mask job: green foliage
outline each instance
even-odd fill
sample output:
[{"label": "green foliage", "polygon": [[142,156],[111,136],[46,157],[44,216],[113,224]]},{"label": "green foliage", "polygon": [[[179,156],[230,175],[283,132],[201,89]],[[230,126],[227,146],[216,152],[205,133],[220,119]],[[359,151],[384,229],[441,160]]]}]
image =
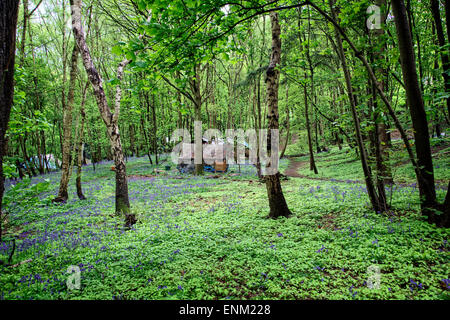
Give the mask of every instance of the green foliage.
[{"label": "green foliage", "polygon": [[22,180],[12,185],[5,193],[3,199],[3,204],[4,208],[8,211],[18,211],[25,212],[29,209],[36,206],[46,205],[50,202],[49,198],[41,198],[40,195],[45,192],[49,190],[51,186],[50,180],[46,179],[42,182],[35,183],[29,178],[25,178]]},{"label": "green foliage", "polygon": [[[449,295],[443,281],[448,277],[448,230],[436,228],[423,221],[418,214],[417,191],[407,187],[393,192],[394,210],[388,215],[377,215],[367,206],[368,198],[361,185],[293,178],[282,182],[287,201],[294,215],[290,219],[267,220],[268,206],[265,185],[255,181],[254,172],[245,170],[237,177],[238,168],[234,167],[226,178],[213,179],[185,176],[181,180],[173,171],[150,178],[141,175],[151,173],[155,167],[149,165],[146,159],[135,159],[128,163],[129,174],[134,176],[129,182],[132,209],[138,216],[139,222],[131,231],[123,232],[120,219],[111,215],[114,202],[113,176],[107,163],[86,172],[85,189],[88,199],[84,201],[73,200],[63,206],[51,205],[36,207],[27,213],[21,210],[12,216],[12,224],[18,219],[22,222],[17,246],[25,246],[14,258],[15,263],[29,259],[34,260],[14,269],[0,268],[0,289],[3,299],[313,299],[446,299]],[[81,289],[67,290],[68,265],[79,266],[81,273]],[[367,284],[369,274],[367,268],[373,264],[381,269],[380,289],[368,289]],[[57,176],[48,175],[52,185]]]}]

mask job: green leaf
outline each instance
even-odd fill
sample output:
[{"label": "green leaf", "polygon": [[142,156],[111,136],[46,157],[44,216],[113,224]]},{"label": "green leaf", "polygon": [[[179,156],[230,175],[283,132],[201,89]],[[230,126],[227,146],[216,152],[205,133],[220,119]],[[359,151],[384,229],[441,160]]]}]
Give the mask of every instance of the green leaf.
[{"label": "green leaf", "polygon": [[111,52],[116,55],[119,56],[123,54],[123,51],[120,45],[116,45],[112,47]]},{"label": "green leaf", "polygon": [[128,60],[132,60],[132,61],[136,60],[136,56],[134,52],[133,51],[129,51],[126,53],[126,57]]}]

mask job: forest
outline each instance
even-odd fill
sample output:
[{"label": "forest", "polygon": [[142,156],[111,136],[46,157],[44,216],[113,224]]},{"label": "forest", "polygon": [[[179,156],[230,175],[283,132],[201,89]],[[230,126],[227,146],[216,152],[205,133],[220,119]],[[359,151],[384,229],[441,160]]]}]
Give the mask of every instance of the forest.
[{"label": "forest", "polygon": [[[236,0],[0,0],[0,300],[446,300],[450,299],[450,160],[450,0]],[[260,311],[270,313],[270,304]]]}]

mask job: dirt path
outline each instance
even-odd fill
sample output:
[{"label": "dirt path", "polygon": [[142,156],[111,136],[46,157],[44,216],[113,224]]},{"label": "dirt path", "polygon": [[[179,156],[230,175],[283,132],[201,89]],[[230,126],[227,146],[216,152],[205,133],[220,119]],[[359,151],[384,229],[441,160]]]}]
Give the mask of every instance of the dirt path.
[{"label": "dirt path", "polygon": [[285,172],[285,175],[291,177],[304,177],[298,173],[298,169],[304,166],[307,163],[304,161],[300,161],[295,158],[290,158],[288,167]]},{"label": "dirt path", "polygon": [[[290,161],[288,167],[284,173],[286,176],[293,177],[303,178],[313,180],[327,181],[342,182],[348,182],[351,180],[340,180],[331,178],[321,177],[314,177],[303,175],[298,173],[299,168],[303,167],[307,165],[308,165],[308,161],[300,161],[295,158],[290,158],[289,161]],[[353,183],[363,183],[360,181],[350,181]]]},{"label": "dirt path", "polygon": [[[356,180],[345,180],[332,178],[322,177],[314,177],[303,175],[298,173],[298,170],[303,167],[308,165],[308,161],[300,161],[293,157],[289,159],[289,163],[288,167],[285,171],[284,174],[289,177],[305,178],[306,179],[324,181],[329,181],[343,183],[347,183],[364,184],[364,181]],[[445,181],[443,181],[437,180],[436,183],[437,187],[443,188],[445,190],[449,189]],[[398,182],[394,184],[402,187],[407,187],[412,184]]]}]

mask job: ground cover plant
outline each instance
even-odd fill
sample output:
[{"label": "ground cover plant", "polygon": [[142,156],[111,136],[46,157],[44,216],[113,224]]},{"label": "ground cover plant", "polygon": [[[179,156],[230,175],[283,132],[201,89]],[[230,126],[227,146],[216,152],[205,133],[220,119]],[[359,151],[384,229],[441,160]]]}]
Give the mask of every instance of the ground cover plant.
[{"label": "ground cover plant", "polygon": [[[293,213],[292,217],[279,220],[268,219],[265,186],[258,180],[254,166],[242,166],[240,176],[236,165],[228,173],[218,178],[181,175],[174,170],[149,176],[142,175],[159,167],[150,165],[145,157],[128,159],[130,196],[139,222],[129,231],[125,231],[119,218],[113,214],[114,199],[113,176],[108,162],[98,165],[95,171],[87,166],[83,185],[87,200],[81,201],[74,199],[63,205],[46,202],[45,198],[55,192],[58,173],[45,175],[34,181],[48,180],[51,186],[47,191],[35,195],[42,199],[25,210],[20,205],[10,212],[10,227],[18,237],[13,264],[31,260],[14,268],[2,266],[0,279],[1,297],[5,299],[447,299],[449,290],[449,231],[429,225],[418,214],[417,188],[413,184],[395,186],[392,191],[392,211],[384,214],[373,213],[368,204],[367,192],[363,184],[351,181],[315,180],[304,178],[291,178],[283,183],[284,193]],[[68,290],[66,283],[68,277],[67,268],[72,265],[80,266],[81,290]],[[370,274],[367,270],[372,264],[378,266],[381,273],[379,290],[366,287]],[[12,247],[4,243],[0,249],[1,259],[6,259]],[[337,156],[349,156],[345,151],[331,150]],[[72,183],[69,192],[76,193]],[[286,168],[287,159],[281,164]]]}]

